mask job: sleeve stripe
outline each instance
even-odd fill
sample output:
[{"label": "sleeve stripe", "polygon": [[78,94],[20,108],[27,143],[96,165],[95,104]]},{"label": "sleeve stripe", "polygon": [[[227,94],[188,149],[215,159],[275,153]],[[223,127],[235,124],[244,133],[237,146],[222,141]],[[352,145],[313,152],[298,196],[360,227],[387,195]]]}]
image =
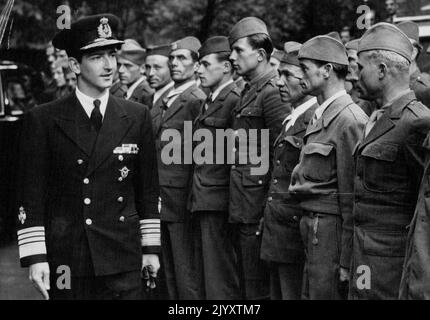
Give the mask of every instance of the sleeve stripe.
[{"label": "sleeve stripe", "polygon": [[146,224],[151,223],[158,224],[160,223],[160,219],[143,219],[145,220],[140,220],[140,224],[143,225],[141,224]]},{"label": "sleeve stripe", "polygon": [[159,238],[155,239],[143,239],[143,237],[141,242],[143,247],[148,246],[160,246],[161,244],[161,242]]},{"label": "sleeve stripe", "polygon": [[26,257],[45,254],[46,256],[46,249],[45,242],[43,241],[37,241],[39,242],[35,242],[24,244],[20,246],[19,247],[19,255],[21,259]]},{"label": "sleeve stripe", "polygon": [[37,236],[45,237],[45,232],[31,232],[33,233],[28,233],[18,236],[18,240],[20,241],[25,239]]},{"label": "sleeve stripe", "polygon": [[19,241],[18,244],[19,245],[23,245],[28,243],[37,242],[45,242],[45,237],[43,236],[41,237],[33,237]]},{"label": "sleeve stripe", "polygon": [[42,226],[38,226],[40,227],[34,227],[22,229],[17,232],[18,236],[28,233],[37,232],[45,232],[45,228]]}]

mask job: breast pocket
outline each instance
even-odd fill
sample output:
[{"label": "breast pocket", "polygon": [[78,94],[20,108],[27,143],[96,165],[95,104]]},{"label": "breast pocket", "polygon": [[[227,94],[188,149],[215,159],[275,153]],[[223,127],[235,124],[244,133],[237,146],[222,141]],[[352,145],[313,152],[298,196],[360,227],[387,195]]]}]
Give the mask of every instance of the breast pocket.
[{"label": "breast pocket", "polygon": [[294,168],[297,164],[299,162],[300,152],[303,144],[303,140],[301,138],[293,136],[287,136],[276,146],[275,150],[275,154],[282,153],[282,160],[284,168],[287,172],[292,172]]},{"label": "breast pocket", "polygon": [[335,173],[335,156],[334,151],[335,149],[333,145],[313,142],[308,144],[309,145],[304,146],[303,161],[303,174],[306,179],[311,181],[318,182],[325,182],[331,180]]},{"label": "breast pocket", "polygon": [[401,167],[395,164],[397,158],[399,149],[397,145],[389,144],[383,144],[379,143],[377,144],[373,144],[368,146],[362,151],[361,156],[364,160],[363,177],[364,184],[367,189],[371,191],[382,192],[390,192],[399,188],[403,182],[401,180],[402,173],[396,171],[401,170],[406,170],[405,166]]},{"label": "breast pocket", "polygon": [[203,124],[208,127],[219,128],[227,128],[229,123],[230,122],[226,119],[222,118],[211,117],[209,117],[203,120]]}]

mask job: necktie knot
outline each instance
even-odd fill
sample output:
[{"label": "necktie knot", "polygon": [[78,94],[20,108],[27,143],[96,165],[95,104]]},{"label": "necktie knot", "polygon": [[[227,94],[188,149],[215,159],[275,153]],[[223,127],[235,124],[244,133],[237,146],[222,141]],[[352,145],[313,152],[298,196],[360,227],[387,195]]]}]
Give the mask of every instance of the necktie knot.
[{"label": "necktie knot", "polygon": [[93,101],[93,103],[96,109],[100,109],[101,101],[98,99],[97,99]]}]

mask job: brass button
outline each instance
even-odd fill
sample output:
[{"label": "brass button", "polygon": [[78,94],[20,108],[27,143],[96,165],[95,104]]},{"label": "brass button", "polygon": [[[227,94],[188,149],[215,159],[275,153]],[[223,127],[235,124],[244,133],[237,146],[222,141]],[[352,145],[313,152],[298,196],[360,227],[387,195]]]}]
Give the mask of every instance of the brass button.
[{"label": "brass button", "polygon": [[82,159],[78,159],[77,161],[78,165],[84,164],[83,163],[84,161]]},{"label": "brass button", "polygon": [[123,155],[119,155],[118,158],[119,161],[123,161],[124,159]]},{"label": "brass button", "polygon": [[118,179],[119,182],[122,182],[123,180],[122,176],[121,178],[120,176]]},{"label": "brass button", "polygon": [[274,184],[277,184],[279,182],[277,181],[279,180],[275,179],[273,180]]},{"label": "brass button", "polygon": [[85,223],[88,225],[92,225],[92,220],[90,219],[86,219]]},{"label": "brass button", "polygon": [[270,202],[274,199],[272,197],[268,197],[268,201]]},{"label": "brass button", "polygon": [[231,168],[233,169],[236,169],[236,166],[234,165],[233,164]]},{"label": "brass button", "polygon": [[242,115],[238,114],[237,113],[236,118],[240,118],[241,116]]},{"label": "brass button", "polygon": [[121,197],[118,197],[117,201],[121,203],[124,201],[124,198],[120,196]]},{"label": "brass button", "polygon": [[125,221],[125,217],[123,216],[122,215],[119,219],[120,222],[124,222]]},{"label": "brass button", "polygon": [[276,163],[278,165],[282,164],[281,163],[280,160],[277,160]]},{"label": "brass button", "polygon": [[258,184],[262,185],[264,183],[262,182],[264,181],[260,180],[259,179]]},{"label": "brass button", "polygon": [[283,146],[282,142],[280,145],[279,143],[279,148],[282,148]]},{"label": "brass button", "polygon": [[86,199],[85,197],[84,202],[86,205],[90,205],[91,203],[91,199],[87,198]]},{"label": "brass button", "polygon": [[88,178],[85,178],[83,181],[84,184],[88,185],[90,181],[89,180]]},{"label": "brass button", "polygon": [[298,221],[299,219],[297,216],[293,216],[293,220]]}]

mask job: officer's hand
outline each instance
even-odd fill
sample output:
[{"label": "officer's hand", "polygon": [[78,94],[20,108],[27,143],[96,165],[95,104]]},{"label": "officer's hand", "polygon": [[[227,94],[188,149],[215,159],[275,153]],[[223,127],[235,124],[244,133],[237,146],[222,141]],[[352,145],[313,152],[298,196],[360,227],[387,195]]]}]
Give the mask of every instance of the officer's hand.
[{"label": "officer's hand", "polygon": [[344,268],[340,267],[340,281],[342,282],[349,281],[349,279],[350,275],[348,270]]},{"label": "officer's hand", "polygon": [[259,224],[258,228],[256,232],[256,236],[260,236],[263,232],[264,226],[264,217],[262,217],[259,222]]},{"label": "officer's hand", "polygon": [[142,271],[145,266],[151,277],[156,278],[158,272],[160,268],[160,264],[158,255],[156,254],[143,254],[142,261]]},{"label": "officer's hand", "polygon": [[45,300],[49,300],[49,297],[48,290],[50,290],[50,277],[49,279],[50,273],[49,264],[46,262],[42,263],[38,263],[34,264],[29,267],[29,279],[43,296]]}]

